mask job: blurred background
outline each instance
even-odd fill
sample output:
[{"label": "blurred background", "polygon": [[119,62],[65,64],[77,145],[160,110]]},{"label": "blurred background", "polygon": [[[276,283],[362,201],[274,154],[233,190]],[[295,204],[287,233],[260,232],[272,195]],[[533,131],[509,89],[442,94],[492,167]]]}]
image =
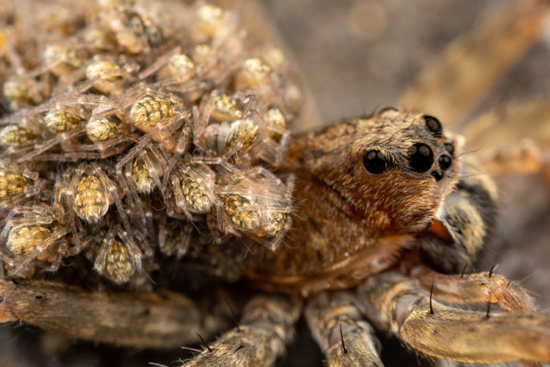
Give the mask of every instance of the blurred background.
[{"label": "blurred background", "polygon": [[[371,113],[381,107],[397,105],[406,86],[422,70],[433,64],[449,42],[479,23],[503,6],[516,2],[511,0],[415,0],[261,0],[292,52],[319,107],[320,125],[344,117]],[[501,217],[496,231],[477,270],[485,271],[495,264],[499,264],[496,272],[518,281],[537,298],[543,311],[550,307],[550,188],[538,175],[528,176],[507,176],[497,180],[501,191]],[[65,355],[46,357],[39,352],[39,333],[26,325],[14,330],[12,324],[0,331],[0,366],[15,366],[145,366],[149,360],[173,367],[179,357],[185,357],[183,352],[161,353],[122,349],[78,343]],[[504,107],[511,101],[547,98],[550,94],[550,50],[548,37],[542,39],[499,83],[490,95],[482,100],[474,116],[488,110]],[[322,366],[322,356],[308,335],[302,322],[297,342],[279,365],[308,367]],[[395,340],[381,335],[384,366],[417,366],[417,358],[405,352]]]}]

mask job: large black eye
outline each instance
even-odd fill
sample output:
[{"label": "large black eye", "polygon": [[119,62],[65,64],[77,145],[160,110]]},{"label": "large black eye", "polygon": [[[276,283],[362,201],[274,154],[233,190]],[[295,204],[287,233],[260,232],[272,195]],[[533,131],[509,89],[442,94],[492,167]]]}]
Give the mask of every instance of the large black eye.
[{"label": "large black eye", "polygon": [[442,126],[439,120],[436,118],[432,116],[428,115],[424,115],[423,117],[427,128],[436,138],[440,138],[442,135]]},{"label": "large black eye", "polygon": [[439,159],[439,167],[444,171],[448,170],[451,167],[452,163],[452,159],[450,156],[446,155],[441,155]]},{"label": "large black eye", "polygon": [[432,166],[434,160],[434,156],[432,150],[426,145],[421,143],[417,143],[410,148],[408,152],[409,158],[409,164],[412,170],[419,173],[423,173],[428,171]]},{"label": "large black eye", "polygon": [[383,172],[388,168],[390,163],[386,157],[381,151],[377,150],[371,150],[364,155],[363,162],[364,166],[367,171],[372,174],[379,174]]}]

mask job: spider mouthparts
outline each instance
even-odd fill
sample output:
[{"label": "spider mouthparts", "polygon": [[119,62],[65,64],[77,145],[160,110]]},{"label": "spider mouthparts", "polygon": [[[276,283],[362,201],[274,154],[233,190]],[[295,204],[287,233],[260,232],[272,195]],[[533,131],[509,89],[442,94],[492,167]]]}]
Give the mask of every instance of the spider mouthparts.
[{"label": "spider mouthparts", "polygon": [[441,221],[437,219],[433,219],[428,228],[428,230],[440,238],[444,240],[452,240],[451,234],[449,232],[445,227]]}]

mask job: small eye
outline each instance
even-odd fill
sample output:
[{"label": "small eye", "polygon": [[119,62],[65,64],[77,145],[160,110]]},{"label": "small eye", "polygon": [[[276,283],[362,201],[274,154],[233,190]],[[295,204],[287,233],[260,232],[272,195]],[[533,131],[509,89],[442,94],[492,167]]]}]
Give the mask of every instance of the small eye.
[{"label": "small eye", "polygon": [[421,143],[417,143],[410,148],[408,152],[409,158],[409,164],[412,170],[418,173],[423,173],[428,171],[432,166],[434,160],[434,156],[432,150],[426,145]]},{"label": "small eye", "polygon": [[437,181],[441,181],[439,180],[443,179],[443,173],[439,170],[435,170],[431,172],[431,174],[435,179]]},{"label": "small eye", "polygon": [[454,144],[450,142],[448,142],[444,144],[444,147],[445,149],[449,154],[454,155],[455,147],[454,149]]},{"label": "small eye", "polygon": [[451,157],[447,155],[441,155],[439,159],[439,166],[443,171],[447,171],[449,169],[453,162]]},{"label": "small eye", "polygon": [[385,171],[389,166],[389,161],[385,155],[381,151],[377,150],[371,150],[364,155],[363,162],[364,166],[367,171],[372,174],[379,174]]},{"label": "small eye", "polygon": [[423,115],[424,120],[427,128],[436,138],[438,138],[442,137],[442,125],[438,119],[432,116],[428,115]]}]

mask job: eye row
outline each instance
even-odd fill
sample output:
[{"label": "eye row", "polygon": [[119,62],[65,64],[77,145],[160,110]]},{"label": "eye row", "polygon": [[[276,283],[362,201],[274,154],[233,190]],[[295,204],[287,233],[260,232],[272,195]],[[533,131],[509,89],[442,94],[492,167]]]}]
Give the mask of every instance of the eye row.
[{"label": "eye row", "polygon": [[[421,143],[417,143],[410,147],[408,151],[408,160],[410,169],[417,173],[424,173],[430,170],[434,162],[434,155],[432,149],[428,146]],[[363,164],[366,170],[371,174],[380,174],[394,166],[393,159],[387,154],[378,149],[374,149],[369,151],[364,155]],[[453,162],[452,157],[447,154],[443,154],[438,158],[439,168],[443,171],[447,171],[451,166]]]},{"label": "eye row", "polygon": [[[417,143],[408,148],[408,160],[410,169],[415,172],[420,173],[424,173],[430,170],[434,162],[434,154],[432,150],[428,145],[421,143]],[[365,154],[363,158],[363,163],[366,170],[371,174],[378,174],[382,173],[393,166],[393,159],[389,154],[377,149],[372,149]],[[429,115],[424,115],[423,117],[427,128],[436,138],[442,138],[442,126],[438,119]],[[451,166],[453,162],[451,156],[454,151],[454,146],[450,143],[445,143],[445,149],[450,154],[442,154],[438,160],[439,168],[443,171],[447,171]],[[442,178],[442,173],[438,170],[433,172],[435,178],[438,180]]]}]

